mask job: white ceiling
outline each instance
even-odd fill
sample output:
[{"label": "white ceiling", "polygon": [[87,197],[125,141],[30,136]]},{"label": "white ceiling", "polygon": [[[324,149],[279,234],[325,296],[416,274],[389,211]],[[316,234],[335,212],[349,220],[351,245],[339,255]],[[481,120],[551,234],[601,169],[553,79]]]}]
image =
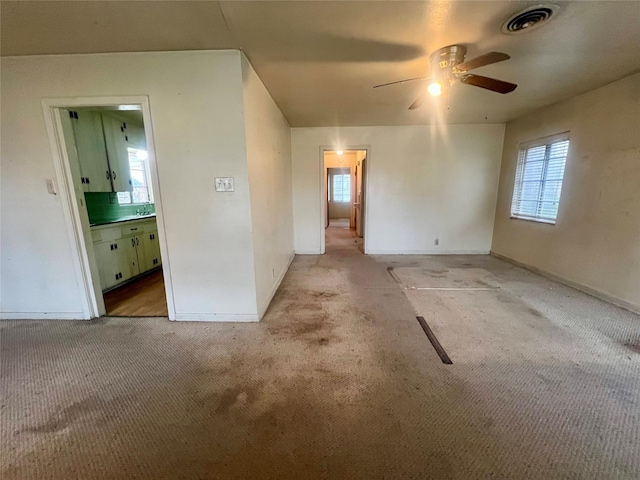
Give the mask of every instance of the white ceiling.
[{"label": "white ceiling", "polygon": [[[539,29],[517,36],[501,34],[500,27],[504,19],[517,10],[540,3],[512,1],[471,2],[440,0],[428,2],[346,2],[324,1],[252,2],[130,1],[14,2],[2,1],[1,55],[18,55],[242,48],[292,126],[404,125],[432,123],[443,120],[449,123],[502,123],[535,109],[579,94],[640,71],[640,1],[596,1],[554,2],[562,7],[558,16]],[[428,55],[437,48],[456,43],[466,44],[469,58],[490,51],[503,51],[513,59],[479,69],[477,73],[510,81],[520,85],[514,93],[502,95],[465,85],[455,84],[448,101],[439,106],[430,103],[415,111],[406,110],[425,84],[414,82],[373,90],[372,85],[429,74]]]}]

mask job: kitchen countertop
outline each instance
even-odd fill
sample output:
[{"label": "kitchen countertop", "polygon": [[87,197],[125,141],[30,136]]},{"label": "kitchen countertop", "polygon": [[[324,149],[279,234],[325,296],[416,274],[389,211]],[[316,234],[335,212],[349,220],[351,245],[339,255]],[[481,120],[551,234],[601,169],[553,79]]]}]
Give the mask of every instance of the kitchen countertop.
[{"label": "kitchen countertop", "polygon": [[122,218],[118,220],[101,223],[93,223],[89,225],[92,227],[105,226],[133,221],[140,220],[145,220],[155,218],[157,214],[151,214],[147,215],[134,215]]}]

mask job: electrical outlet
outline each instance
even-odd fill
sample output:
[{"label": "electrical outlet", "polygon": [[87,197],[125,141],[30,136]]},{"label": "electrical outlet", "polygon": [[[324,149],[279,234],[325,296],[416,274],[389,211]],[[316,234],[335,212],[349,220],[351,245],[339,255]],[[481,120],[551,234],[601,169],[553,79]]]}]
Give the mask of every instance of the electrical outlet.
[{"label": "electrical outlet", "polygon": [[216,192],[234,192],[234,177],[215,177],[215,188]]},{"label": "electrical outlet", "polygon": [[46,182],[47,190],[49,194],[55,195],[57,194],[57,190],[53,179],[47,179]]}]

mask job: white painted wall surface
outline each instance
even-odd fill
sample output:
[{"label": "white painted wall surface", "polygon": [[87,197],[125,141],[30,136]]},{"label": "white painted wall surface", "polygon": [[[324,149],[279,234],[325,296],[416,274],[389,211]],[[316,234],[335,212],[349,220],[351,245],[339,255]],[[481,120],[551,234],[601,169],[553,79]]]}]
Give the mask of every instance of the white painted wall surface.
[{"label": "white painted wall surface", "polygon": [[[179,52],[2,58],[1,87],[2,102],[1,197],[1,310],[3,318],[81,318],[82,290],[72,268],[72,249],[59,198],[46,193],[45,179],[55,177],[52,156],[46,132],[41,100],[51,97],[149,95],[153,125],[154,134],[166,232],[160,234],[167,245],[172,271],[177,319],[210,320],[257,320],[250,205],[243,115],[241,54],[237,51]],[[235,176],[235,193],[214,193],[215,176]]]},{"label": "white painted wall surface", "polygon": [[[321,187],[320,148],[325,147],[332,149],[368,146],[366,227],[365,242],[367,253],[488,253],[490,249],[504,130],[503,124],[482,125],[449,125],[386,127],[292,128],[292,144],[295,250],[302,254],[321,253]],[[439,246],[434,245],[435,238],[439,238]]]},{"label": "white painted wall surface", "polygon": [[244,109],[248,173],[251,195],[251,209],[253,229],[253,243],[257,304],[260,318],[263,316],[294,256],[291,163],[291,130],[288,123],[248,61],[243,56],[242,61]]},{"label": "white painted wall surface", "polygon": [[[640,73],[632,76],[525,116],[507,124],[492,251],[566,280],[640,311]],[[570,130],[570,144],[556,226],[509,218],[519,143]]]}]

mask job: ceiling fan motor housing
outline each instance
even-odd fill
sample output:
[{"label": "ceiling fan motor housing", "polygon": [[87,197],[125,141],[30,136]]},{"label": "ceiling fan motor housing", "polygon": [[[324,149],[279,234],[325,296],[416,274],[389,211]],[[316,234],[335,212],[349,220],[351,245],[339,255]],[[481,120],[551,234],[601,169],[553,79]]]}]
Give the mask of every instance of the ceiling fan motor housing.
[{"label": "ceiling fan motor housing", "polygon": [[434,52],[430,58],[431,65],[433,70],[445,70],[463,62],[466,54],[466,47],[462,45],[449,45],[451,46],[444,47]]},{"label": "ceiling fan motor housing", "polygon": [[462,63],[465,59],[467,48],[462,45],[449,45],[451,46],[444,47],[436,51],[430,56],[431,70],[431,74],[435,81],[440,82],[443,86],[447,84],[451,86],[454,82],[456,78],[451,67]]}]

